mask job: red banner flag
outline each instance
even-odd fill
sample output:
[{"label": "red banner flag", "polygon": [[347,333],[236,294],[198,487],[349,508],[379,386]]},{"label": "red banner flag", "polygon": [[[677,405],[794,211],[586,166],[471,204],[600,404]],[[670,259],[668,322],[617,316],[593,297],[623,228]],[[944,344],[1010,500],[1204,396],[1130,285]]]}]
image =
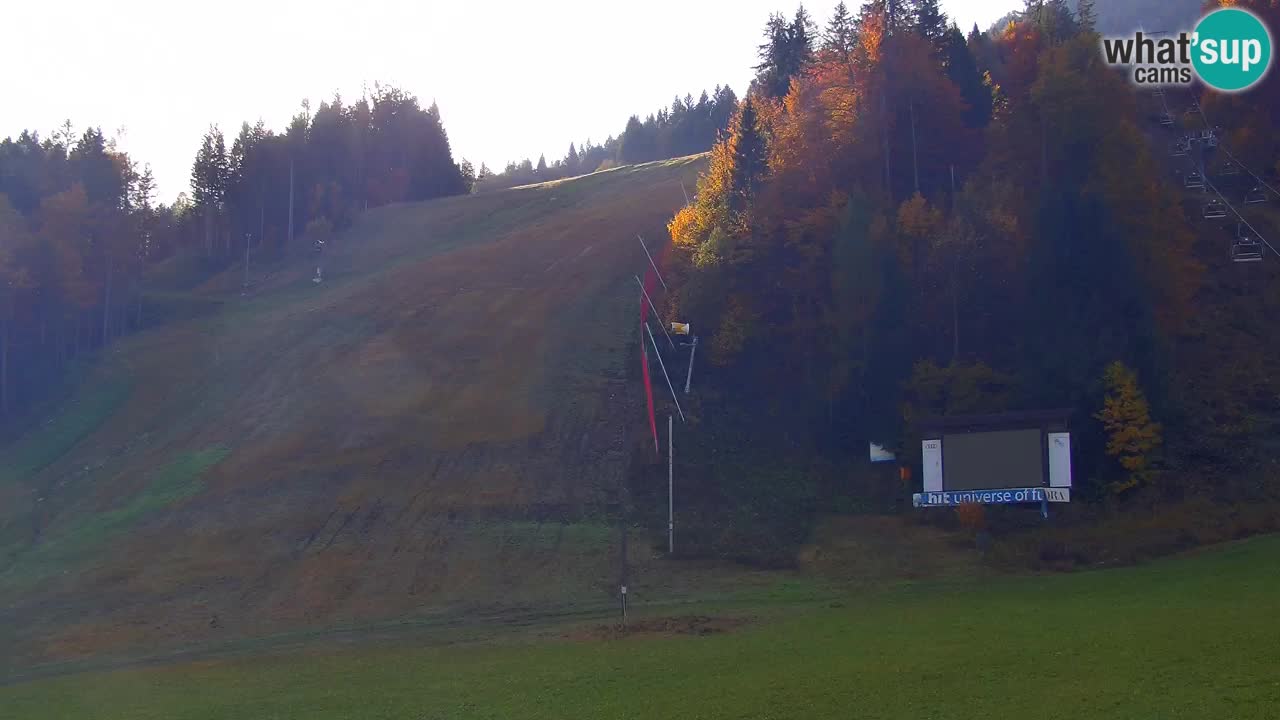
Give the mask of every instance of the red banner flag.
[{"label": "red banner flag", "polygon": [[648,417],[655,446],[655,452],[660,452],[658,443],[653,396],[650,376],[649,365],[647,358],[647,349],[643,342],[643,336],[641,340],[642,362],[642,372],[647,404]]},{"label": "red banner flag", "polygon": [[642,325],[646,322],[649,311],[648,299],[644,296],[647,294],[648,298],[651,299],[654,291],[655,276],[652,267],[646,270],[643,284],[644,292],[640,299],[640,317]]},{"label": "red banner flag", "polygon": [[643,292],[640,298],[640,310],[641,330],[639,339],[641,347],[642,371],[646,397],[648,416],[656,452],[660,453],[656,425],[655,412],[649,366],[647,358],[647,347],[645,343],[645,328],[649,310],[649,299],[652,295],[656,278],[653,269],[646,269],[643,285]]}]

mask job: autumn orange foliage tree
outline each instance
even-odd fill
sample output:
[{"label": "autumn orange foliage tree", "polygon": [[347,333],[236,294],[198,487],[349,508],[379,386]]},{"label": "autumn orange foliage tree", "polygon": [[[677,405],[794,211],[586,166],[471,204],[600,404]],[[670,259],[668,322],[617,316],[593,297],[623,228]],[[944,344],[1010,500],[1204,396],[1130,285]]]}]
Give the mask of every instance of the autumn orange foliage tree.
[{"label": "autumn orange foliage tree", "polygon": [[[712,382],[753,389],[743,404],[756,402],[811,427],[818,446],[858,447],[851,437],[891,443],[903,437],[904,405],[920,402],[925,389],[964,401],[927,408],[931,412],[1046,406],[1090,406],[1103,368],[1118,357],[1147,373],[1188,324],[1202,274],[1176,194],[1164,183],[1140,129],[1130,87],[1101,61],[1096,34],[1074,22],[1015,21],[993,37],[971,36],[967,45],[928,40],[905,19],[885,18],[881,4],[868,4],[858,19],[855,43],[819,52],[779,101],[752,95],[749,106],[757,136],[744,137],[743,110],[713,152],[696,201],[671,220],[673,304],[709,333],[713,359],[723,367]],[[742,144],[766,141],[767,168],[741,204]],[[975,88],[985,88],[984,113],[970,113]],[[1082,461],[1086,472],[1100,455]]]}]

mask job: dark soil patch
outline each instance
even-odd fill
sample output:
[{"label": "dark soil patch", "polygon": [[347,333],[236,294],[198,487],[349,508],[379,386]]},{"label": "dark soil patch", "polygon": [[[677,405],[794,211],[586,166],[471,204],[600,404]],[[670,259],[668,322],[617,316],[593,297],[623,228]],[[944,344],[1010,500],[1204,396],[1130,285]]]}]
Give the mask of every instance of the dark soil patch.
[{"label": "dark soil patch", "polygon": [[697,615],[633,619],[624,626],[620,624],[598,625],[568,633],[566,637],[575,640],[610,640],[636,636],[702,636],[715,635],[734,631],[754,621],[754,617],[716,617]]}]

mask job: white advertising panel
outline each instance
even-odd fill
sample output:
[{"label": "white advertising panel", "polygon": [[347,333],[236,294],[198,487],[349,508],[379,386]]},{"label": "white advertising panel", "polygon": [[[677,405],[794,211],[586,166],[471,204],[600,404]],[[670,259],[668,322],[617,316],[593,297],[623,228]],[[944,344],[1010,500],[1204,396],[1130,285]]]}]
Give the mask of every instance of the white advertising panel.
[{"label": "white advertising panel", "polygon": [[1070,434],[1063,432],[1053,432],[1048,434],[1049,462],[1049,486],[1057,488],[1068,488],[1072,487],[1071,468],[1071,457]]},{"label": "white advertising panel", "polygon": [[922,443],[923,487],[925,492],[941,492],[943,488],[942,443],[941,439],[923,440]]}]

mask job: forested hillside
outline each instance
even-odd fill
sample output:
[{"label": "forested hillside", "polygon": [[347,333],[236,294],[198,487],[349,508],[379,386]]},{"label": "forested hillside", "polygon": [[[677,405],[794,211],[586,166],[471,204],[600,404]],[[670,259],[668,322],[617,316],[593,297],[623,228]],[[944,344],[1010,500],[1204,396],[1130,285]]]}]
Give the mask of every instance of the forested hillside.
[{"label": "forested hillside", "polygon": [[[935,0],[866,4],[855,18],[841,4],[822,31],[802,11],[768,22],[758,78],[715,148],[694,202],[672,219],[668,315],[702,328],[711,367],[703,376],[718,439],[736,434],[742,466],[789,481],[743,485],[737,476],[719,478],[707,492],[709,514],[731,497],[772,521],[771,507],[821,506],[823,484],[850,492],[846,473],[873,440],[918,457],[915,420],[922,416],[1043,408],[1072,408],[1077,488],[1081,501],[1136,503],[1199,495],[1220,499],[1276,495],[1277,483],[1265,470],[1279,413],[1274,316],[1280,305],[1275,256],[1250,266],[1230,262],[1227,233],[1200,220],[1200,202],[1171,181],[1165,140],[1156,141],[1152,100],[1101,61],[1090,5],[1076,15],[1062,2],[1034,2],[994,36],[962,33],[948,22]],[[1262,87],[1233,97],[1205,93],[1205,116],[1230,130],[1228,146],[1257,173],[1277,174],[1280,79],[1273,73]],[[861,498],[900,494],[895,477],[857,486]],[[1280,8],[1269,0],[1246,4],[1280,27]],[[1258,228],[1275,229],[1275,217],[1253,212]],[[795,525],[775,528],[786,537],[804,534]]]},{"label": "forested hillside", "polygon": [[571,143],[565,156],[548,164],[545,155],[541,155],[536,163],[527,158],[519,162],[510,161],[501,172],[495,174],[482,164],[476,179],[476,191],[481,192],[579,175],[623,164],[632,164],[686,156],[707,151],[728,126],[729,119],[737,107],[737,97],[728,85],[715,87],[711,95],[704,90],[696,102],[692,95],[674,98],[670,108],[663,108],[642,120],[637,116],[630,116],[622,133],[615,137],[611,135],[601,144],[593,144],[589,138],[579,146]]},{"label": "forested hillside", "polygon": [[391,203],[468,193],[473,175],[469,166],[455,164],[437,107],[420,108],[417,98],[395,87],[377,86],[371,96],[348,105],[338,96],[312,111],[307,102],[283,132],[245,123],[229,145],[223,130],[212,126],[201,142],[192,165],[190,190],[169,205],[157,203],[151,169],[122,152],[94,126],[77,135],[71,122],[47,138],[32,130],[0,142],[0,277],[7,278],[0,304],[0,415],[6,418],[52,396],[68,364],[84,353],[110,345],[115,338],[155,322],[167,309],[147,305],[154,292],[186,289],[231,263],[265,263],[321,248],[335,230],[348,226],[355,212]]}]

